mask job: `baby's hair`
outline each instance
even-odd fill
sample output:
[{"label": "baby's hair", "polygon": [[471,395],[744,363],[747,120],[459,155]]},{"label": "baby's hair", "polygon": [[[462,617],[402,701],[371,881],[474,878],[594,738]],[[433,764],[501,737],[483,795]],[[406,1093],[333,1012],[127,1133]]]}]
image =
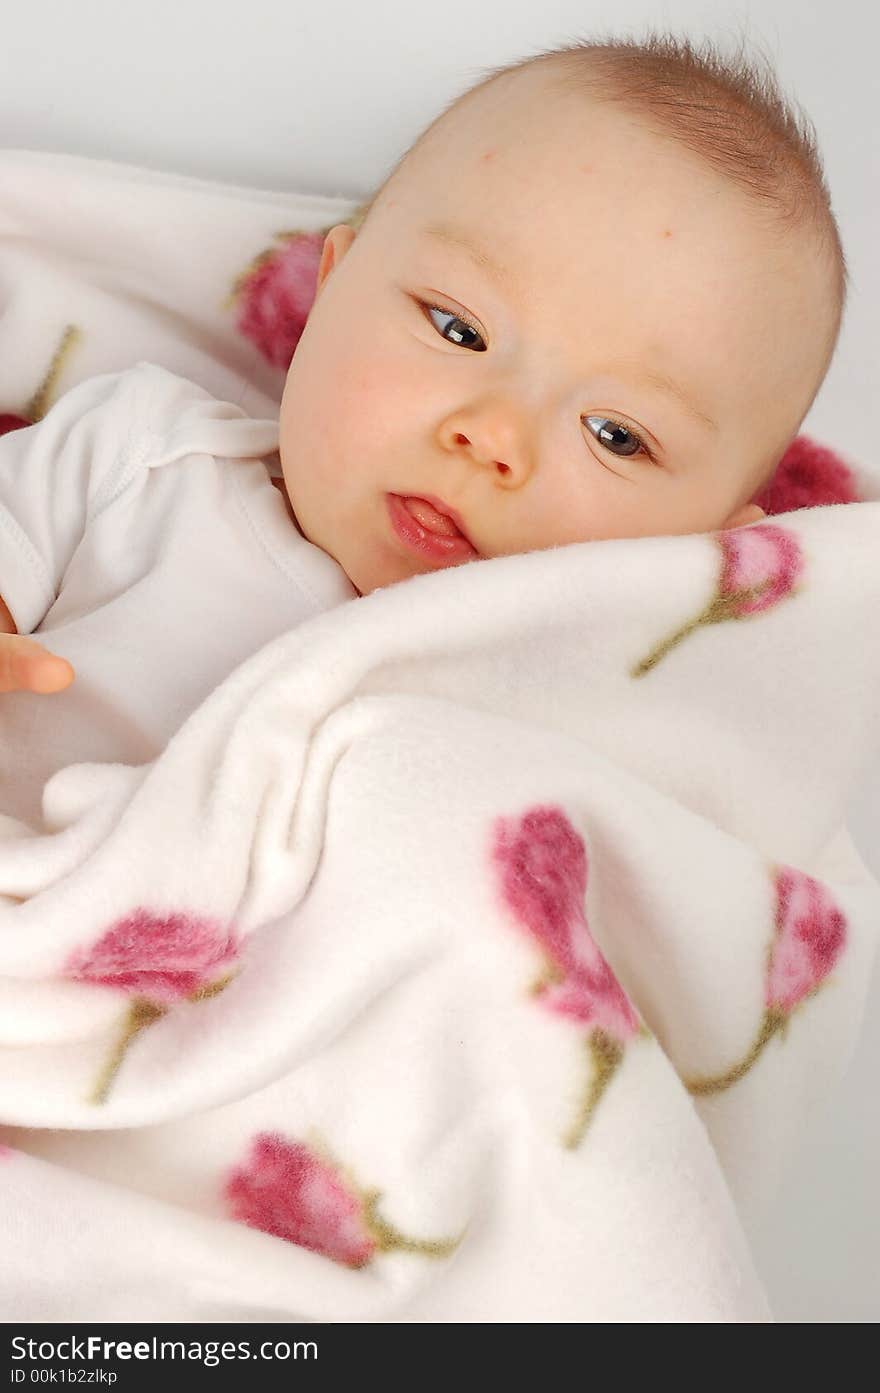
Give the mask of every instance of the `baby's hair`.
[{"label": "baby's hair", "polygon": [[695,46],[688,38],[652,30],[643,38],[583,38],[482,72],[487,75],[450,102],[402,155],[376,192],[355,210],[348,223],[358,230],[438,125],[483,87],[535,64],[550,68],[558,92],[579,92],[618,105],[649,122],[656,131],[674,138],[743,190],[782,239],[788,239],[799,229],[807,233],[829,266],[831,313],[824,363],[816,391],[827,373],[840,333],[847,296],[849,273],[817,143],[815,126],[800,104],[782,94],[770,59],[762,53],[763,64],[747,54],[742,36],[735,52],[726,58],[708,38]]}]

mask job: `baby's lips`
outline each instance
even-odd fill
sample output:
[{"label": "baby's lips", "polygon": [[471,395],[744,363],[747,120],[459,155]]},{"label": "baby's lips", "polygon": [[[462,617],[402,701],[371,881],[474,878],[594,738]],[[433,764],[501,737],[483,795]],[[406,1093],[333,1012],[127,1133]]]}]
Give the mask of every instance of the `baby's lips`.
[{"label": "baby's lips", "polygon": [[462,535],[454,522],[448,515],[441,513],[426,500],[419,497],[405,497],[403,501],[404,505],[413,517],[425,528],[439,535],[452,536]]}]

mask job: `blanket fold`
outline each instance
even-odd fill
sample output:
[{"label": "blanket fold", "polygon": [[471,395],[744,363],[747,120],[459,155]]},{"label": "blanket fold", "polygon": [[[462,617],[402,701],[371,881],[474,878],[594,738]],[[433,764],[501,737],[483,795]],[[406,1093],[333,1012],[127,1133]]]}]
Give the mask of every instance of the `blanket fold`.
[{"label": "blanket fold", "polygon": [[150,766],[73,765],[46,784],[40,829],[5,821],[0,834],[0,1108],[6,1202],[26,1219],[5,1219],[0,1305],[16,1319],[771,1321],[748,1235],[773,1201],[806,1118],[834,1086],[855,1048],[876,941],[880,891],[843,827],[848,794],[880,737],[879,564],[880,499],[797,511],[734,532],[584,543],[427,574],[325,613],[260,650],[211,694]]}]

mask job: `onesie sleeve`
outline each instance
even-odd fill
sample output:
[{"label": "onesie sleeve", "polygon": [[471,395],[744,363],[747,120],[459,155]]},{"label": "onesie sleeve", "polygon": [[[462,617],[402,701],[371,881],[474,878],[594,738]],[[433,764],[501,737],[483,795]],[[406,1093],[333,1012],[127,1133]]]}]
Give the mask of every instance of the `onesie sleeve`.
[{"label": "onesie sleeve", "polygon": [[91,377],[62,394],[39,422],[0,435],[0,594],[8,605],[20,634],[34,633],[62,589],[66,569],[85,532],[88,521],[113,495],[115,481],[127,470],[134,454],[147,448],[143,425],[143,412],[136,408],[144,388],[140,367],[117,372]]}]

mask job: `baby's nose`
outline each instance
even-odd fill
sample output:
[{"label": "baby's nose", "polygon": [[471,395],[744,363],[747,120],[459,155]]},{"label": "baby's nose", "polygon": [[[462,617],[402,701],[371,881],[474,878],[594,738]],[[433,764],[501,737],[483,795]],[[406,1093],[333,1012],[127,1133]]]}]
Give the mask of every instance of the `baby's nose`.
[{"label": "baby's nose", "polygon": [[[461,445],[468,445],[472,443],[467,436],[461,432],[457,432],[455,436],[455,443]],[[502,460],[496,460],[495,463],[499,473],[506,474],[510,473],[510,466]]]}]

